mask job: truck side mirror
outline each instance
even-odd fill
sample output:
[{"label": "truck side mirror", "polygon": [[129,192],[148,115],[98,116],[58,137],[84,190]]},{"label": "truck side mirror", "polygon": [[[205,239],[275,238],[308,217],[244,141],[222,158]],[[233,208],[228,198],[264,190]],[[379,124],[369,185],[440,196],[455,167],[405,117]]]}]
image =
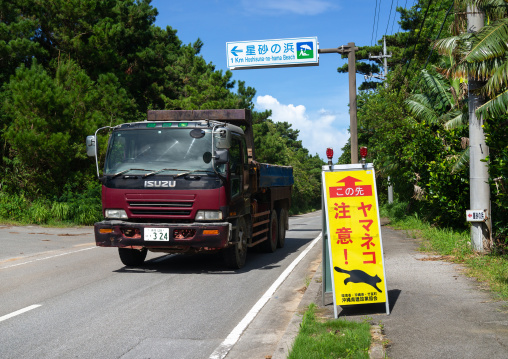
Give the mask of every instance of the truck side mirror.
[{"label": "truck side mirror", "polygon": [[87,155],[90,157],[95,157],[96,153],[96,136],[94,135],[89,135],[91,136],[87,136],[86,141]]},{"label": "truck side mirror", "polygon": [[216,148],[219,149],[229,149],[231,146],[231,133],[228,129],[224,128],[219,128],[214,134],[216,137]]},{"label": "truck side mirror", "polygon": [[216,165],[220,165],[225,164],[229,162],[229,152],[230,151],[222,149],[224,150],[219,150],[215,151],[215,163]]}]

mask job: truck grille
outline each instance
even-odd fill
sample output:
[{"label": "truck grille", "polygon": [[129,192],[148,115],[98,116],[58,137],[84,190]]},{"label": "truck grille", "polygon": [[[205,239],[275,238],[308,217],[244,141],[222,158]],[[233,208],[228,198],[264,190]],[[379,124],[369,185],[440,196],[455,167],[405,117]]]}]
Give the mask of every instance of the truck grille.
[{"label": "truck grille", "polygon": [[191,211],[179,210],[165,210],[167,211],[162,210],[146,209],[142,209],[136,210],[132,209],[130,213],[137,215],[181,215],[186,216],[190,215]]},{"label": "truck grille", "polygon": [[129,202],[129,206],[134,207],[157,207],[161,208],[176,207],[187,207],[191,208],[192,207],[192,203],[184,202],[136,202]]},{"label": "truck grille", "polygon": [[165,201],[163,200],[157,200],[153,199],[143,200],[132,199],[128,200],[129,210],[134,215],[170,216],[190,216],[193,205],[193,200],[178,200],[170,199]]}]

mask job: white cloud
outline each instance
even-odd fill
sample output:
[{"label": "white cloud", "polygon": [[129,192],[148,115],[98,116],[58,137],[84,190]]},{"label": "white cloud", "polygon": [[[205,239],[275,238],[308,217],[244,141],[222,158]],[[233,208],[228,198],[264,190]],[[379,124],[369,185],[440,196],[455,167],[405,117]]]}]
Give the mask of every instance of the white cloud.
[{"label": "white cloud", "polygon": [[260,13],[267,15],[276,15],[288,13],[294,13],[300,15],[317,15],[325,12],[337,7],[333,2],[322,0],[242,0],[243,7],[251,12]]},{"label": "white cloud", "polygon": [[304,105],[296,105],[291,104],[287,105],[279,103],[277,99],[269,95],[256,97],[256,108],[261,111],[266,110],[272,110],[272,120],[275,122],[287,122],[293,126],[291,128],[300,130],[298,139],[302,140],[303,146],[309,150],[309,153],[313,155],[318,154],[322,159],[326,160],[326,148],[331,147],[334,149],[334,163],[342,152],[341,149],[346,143],[349,137],[347,128],[340,129],[338,125],[344,121],[339,121],[338,117],[349,117],[349,114],[336,116],[330,112],[323,109],[313,114],[308,114]]}]

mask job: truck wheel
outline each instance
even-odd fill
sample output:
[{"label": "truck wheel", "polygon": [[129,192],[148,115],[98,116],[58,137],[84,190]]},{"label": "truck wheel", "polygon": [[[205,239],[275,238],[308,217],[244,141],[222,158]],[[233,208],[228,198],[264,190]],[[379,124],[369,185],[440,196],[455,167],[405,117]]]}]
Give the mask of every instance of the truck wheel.
[{"label": "truck wheel", "polygon": [[127,266],[139,266],[143,264],[147,254],[147,250],[146,248],[140,249],[142,250],[127,248],[118,248],[120,258],[123,264]]},{"label": "truck wheel", "polygon": [[245,222],[245,218],[239,218],[237,222],[237,226],[235,232],[235,238],[236,244],[227,248],[223,250],[223,257],[226,264],[229,268],[235,269],[239,269],[243,267],[246,262],[247,250],[247,231]]},{"label": "truck wheel", "polygon": [[277,215],[275,210],[272,210],[272,212],[270,218],[270,226],[268,234],[268,240],[265,241],[261,243],[262,247],[262,250],[267,253],[273,253],[277,249],[278,239],[279,225],[278,227]]},{"label": "truck wheel", "polygon": [[277,247],[279,248],[283,248],[285,244],[286,231],[287,213],[285,209],[281,208],[279,211],[278,222],[279,220],[278,226],[279,230],[278,234],[278,238]]}]

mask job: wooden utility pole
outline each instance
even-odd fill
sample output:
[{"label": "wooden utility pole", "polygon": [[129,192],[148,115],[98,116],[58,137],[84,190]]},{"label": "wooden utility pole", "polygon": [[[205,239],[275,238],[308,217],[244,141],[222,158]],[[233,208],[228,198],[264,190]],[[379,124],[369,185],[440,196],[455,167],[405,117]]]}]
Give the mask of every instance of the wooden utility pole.
[{"label": "wooden utility pole", "polygon": [[353,41],[344,46],[344,45],[337,48],[321,49],[318,50],[319,53],[329,53],[348,54],[349,91],[350,115],[351,156],[351,163],[354,164],[358,163],[358,146],[357,123],[357,105],[356,82],[356,58],[355,53],[358,49]]}]

